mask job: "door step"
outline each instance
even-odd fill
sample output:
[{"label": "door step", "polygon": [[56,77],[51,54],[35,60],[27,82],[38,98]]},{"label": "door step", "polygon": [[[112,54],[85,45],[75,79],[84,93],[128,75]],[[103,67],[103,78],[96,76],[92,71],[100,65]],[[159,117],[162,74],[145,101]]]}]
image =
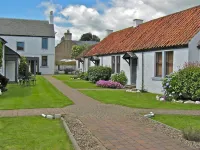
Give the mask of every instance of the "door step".
[{"label": "door step", "polygon": [[128,89],[136,89],[136,85],[126,85],[125,88]]}]

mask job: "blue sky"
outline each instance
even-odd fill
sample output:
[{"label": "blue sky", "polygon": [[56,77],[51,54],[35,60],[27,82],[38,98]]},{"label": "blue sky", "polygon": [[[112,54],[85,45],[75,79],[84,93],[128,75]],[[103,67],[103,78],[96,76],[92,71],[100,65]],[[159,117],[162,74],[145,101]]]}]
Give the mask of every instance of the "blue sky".
[{"label": "blue sky", "polygon": [[[45,17],[43,13],[43,8],[37,7],[39,6],[41,2],[45,2],[45,0],[43,1],[41,0],[2,0],[1,2],[1,6],[5,6],[6,7],[1,7],[0,12],[0,17],[9,18],[16,18],[33,19],[37,19],[41,20],[45,19]],[[64,7],[68,6],[69,5],[85,5],[89,7],[93,7],[96,3],[96,0],[51,0],[51,2],[60,4],[61,5]],[[103,2],[107,0],[101,0]],[[46,0],[47,1],[49,0]]]}]

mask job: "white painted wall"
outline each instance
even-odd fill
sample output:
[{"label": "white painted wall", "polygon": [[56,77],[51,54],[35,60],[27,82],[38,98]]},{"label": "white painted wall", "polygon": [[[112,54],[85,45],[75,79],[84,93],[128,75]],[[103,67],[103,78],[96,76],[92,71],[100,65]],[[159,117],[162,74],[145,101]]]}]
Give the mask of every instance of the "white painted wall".
[{"label": "white painted wall", "polygon": [[198,43],[200,40],[200,32],[196,34],[189,43],[189,62],[193,62],[200,61],[200,52],[198,51],[200,51],[197,47]]},{"label": "white painted wall", "polygon": [[[46,50],[42,49],[42,38],[40,37],[32,37],[14,36],[0,36],[8,42],[7,45],[9,47],[13,50],[16,51],[17,46],[17,42],[24,42],[25,44],[25,50],[23,51],[17,51],[21,56],[32,57],[39,57],[39,71],[43,74],[54,74],[55,60],[55,38],[48,38],[48,49]],[[48,58],[48,67],[42,67],[41,64],[41,60],[42,56],[47,56]]]},{"label": "white painted wall", "polygon": [[[148,92],[157,93],[163,93],[162,90],[163,90],[162,85],[162,81],[158,81],[154,79],[155,75],[155,52],[160,52],[158,51],[153,51],[149,52],[144,52],[144,87]],[[183,48],[181,49],[169,49],[171,50],[162,51],[163,53],[167,51],[174,51],[174,64],[173,69],[174,71],[178,71],[184,64],[186,62],[188,62],[188,48]],[[137,75],[136,87],[137,89],[141,89],[142,85],[142,54],[141,52],[136,54],[138,58]]]}]

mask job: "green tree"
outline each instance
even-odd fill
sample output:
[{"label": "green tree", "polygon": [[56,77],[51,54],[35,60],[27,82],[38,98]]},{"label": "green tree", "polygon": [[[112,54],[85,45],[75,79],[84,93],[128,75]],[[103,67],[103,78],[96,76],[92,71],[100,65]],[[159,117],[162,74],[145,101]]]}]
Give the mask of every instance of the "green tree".
[{"label": "green tree", "polygon": [[0,43],[0,67],[2,67],[2,63],[3,53],[3,46],[1,42]]},{"label": "green tree", "polygon": [[79,55],[85,50],[88,48],[88,45],[74,45],[72,48],[72,55],[71,53],[72,58],[75,58]]},{"label": "green tree", "polygon": [[27,69],[26,71],[27,68],[27,64],[28,66],[26,57],[22,56],[20,60],[19,71],[19,75],[25,76],[26,74]]},{"label": "green tree", "polygon": [[80,39],[80,41],[95,41],[99,42],[100,40],[100,38],[98,36],[94,35],[91,33],[86,33],[82,35]]}]

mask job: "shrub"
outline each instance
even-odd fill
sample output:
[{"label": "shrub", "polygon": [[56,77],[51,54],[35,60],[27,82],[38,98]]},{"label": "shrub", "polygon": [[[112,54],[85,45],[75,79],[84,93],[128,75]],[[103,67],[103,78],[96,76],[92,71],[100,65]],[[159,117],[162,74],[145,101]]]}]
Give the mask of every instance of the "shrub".
[{"label": "shrub", "polygon": [[109,67],[97,66],[93,66],[95,67],[90,67],[88,70],[88,77],[89,81],[96,83],[97,81],[102,80],[109,80],[111,76],[112,69]]},{"label": "shrub", "polygon": [[121,89],[123,88],[123,85],[117,82],[111,81],[112,80],[107,81],[103,80],[100,80],[95,84],[100,87],[107,88]]},{"label": "shrub", "polygon": [[84,72],[84,75],[83,80],[88,80],[86,81],[90,80],[88,78],[88,73],[86,72]]},{"label": "shrub", "polygon": [[200,142],[200,129],[195,129],[191,127],[189,128],[187,128],[183,130],[183,136],[186,140],[191,141]]},{"label": "shrub", "polygon": [[200,65],[197,63],[189,63],[184,65],[183,69],[182,69],[177,72],[171,74],[164,79],[163,84],[164,91],[167,98],[167,100],[178,99],[186,99],[199,100],[200,98]]},{"label": "shrub", "polygon": [[71,72],[76,71],[72,68],[68,68],[64,69],[65,74],[69,74],[69,72]]},{"label": "shrub", "polygon": [[26,76],[27,67],[28,67],[27,61],[26,57],[22,56],[21,56],[20,60],[19,69],[19,75],[22,76]]},{"label": "shrub", "polygon": [[126,85],[128,79],[127,78],[124,71],[122,71],[118,74],[114,74],[111,76],[111,80],[117,82],[118,82],[123,85]]}]

